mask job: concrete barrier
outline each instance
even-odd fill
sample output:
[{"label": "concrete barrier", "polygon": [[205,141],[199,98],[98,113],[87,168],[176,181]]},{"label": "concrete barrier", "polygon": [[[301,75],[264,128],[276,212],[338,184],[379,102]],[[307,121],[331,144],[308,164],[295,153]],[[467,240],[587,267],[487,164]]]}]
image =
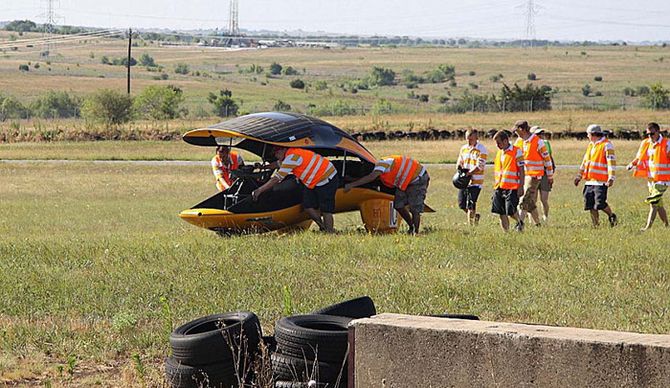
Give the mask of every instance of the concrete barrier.
[{"label": "concrete barrier", "polygon": [[670,335],[648,335],[633,333],[508,323],[410,316],[394,314],[382,314],[374,317],[352,321],[350,328],[350,339],[353,350],[350,355],[350,386],[359,388],[460,387],[670,387]]}]

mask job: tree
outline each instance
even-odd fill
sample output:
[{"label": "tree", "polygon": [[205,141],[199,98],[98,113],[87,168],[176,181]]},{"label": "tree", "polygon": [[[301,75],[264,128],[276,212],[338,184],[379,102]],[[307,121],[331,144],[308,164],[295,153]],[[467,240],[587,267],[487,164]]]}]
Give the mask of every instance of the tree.
[{"label": "tree", "polygon": [[527,79],[531,81],[535,81],[537,78],[535,73],[530,73],[527,75]]},{"label": "tree", "polygon": [[446,64],[441,64],[435,69],[427,73],[425,78],[427,82],[434,83],[440,83],[444,82],[448,80],[453,82],[455,79],[455,66]]},{"label": "tree", "polygon": [[650,86],[648,94],[644,96],[644,105],[652,109],[670,109],[670,90],[664,88],[660,82]]},{"label": "tree", "polygon": [[395,84],[395,79],[396,73],[391,69],[374,66],[368,78],[368,84],[371,86],[387,86]]},{"label": "tree", "polygon": [[270,73],[273,75],[277,75],[281,74],[283,67],[279,64],[275,62],[273,62],[270,66]]},{"label": "tree", "polygon": [[13,97],[6,97],[0,96],[0,121],[4,121],[8,119],[25,119],[30,117],[30,110],[25,107],[20,101]]},{"label": "tree", "polygon": [[281,111],[286,112],[291,111],[292,108],[290,104],[286,103],[281,100],[279,100],[274,104],[273,109],[275,111]]},{"label": "tree", "polygon": [[185,115],[187,113],[186,109],[181,107],[184,100],[183,92],[180,88],[173,85],[165,86],[150,86],[144,89],[136,98],[134,104],[135,110],[143,117],[149,118],[157,120],[170,119]]},{"label": "tree", "polygon": [[293,88],[300,89],[304,89],[305,85],[303,81],[299,79],[295,79],[290,82],[290,87]]},{"label": "tree", "polygon": [[532,84],[528,84],[522,89],[516,82],[512,88],[503,83],[499,96],[493,100],[499,105],[499,110],[510,111],[526,111],[551,110],[551,100],[553,91],[551,87],[545,85],[537,87]]},{"label": "tree", "polygon": [[127,94],[109,89],[100,89],[85,99],[82,109],[82,116],[91,121],[101,122],[107,125],[116,125],[128,122],[132,117],[133,109],[133,98]]},{"label": "tree", "polygon": [[227,89],[223,89],[225,90],[220,90],[218,95],[214,93],[210,92],[208,98],[209,102],[214,105],[214,112],[217,116],[221,117],[225,117],[236,116],[239,108],[237,103],[233,100],[231,91]]},{"label": "tree", "polygon": [[140,64],[143,66],[150,67],[154,67],[156,66],[154,58],[149,55],[148,53],[143,53],[140,58]]},{"label": "tree", "polygon": [[15,20],[6,24],[4,29],[8,31],[15,31],[20,33],[27,32],[38,31],[37,25],[35,22],[28,20]]},{"label": "tree", "polygon": [[81,100],[74,96],[69,95],[67,91],[55,91],[51,90],[44,95],[40,97],[32,104],[31,109],[34,114],[35,115],[42,118],[63,118],[78,117],[80,114]]}]

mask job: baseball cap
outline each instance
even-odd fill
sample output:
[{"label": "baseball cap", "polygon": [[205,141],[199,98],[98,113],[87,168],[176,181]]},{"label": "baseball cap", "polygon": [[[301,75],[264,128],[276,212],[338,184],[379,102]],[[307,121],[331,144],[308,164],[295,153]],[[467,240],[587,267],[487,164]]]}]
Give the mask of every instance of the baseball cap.
[{"label": "baseball cap", "polygon": [[518,128],[524,129],[528,129],[529,127],[528,122],[525,120],[520,120],[516,121],[512,130],[514,130]]},{"label": "baseball cap", "polygon": [[602,129],[599,125],[595,124],[592,124],[588,126],[586,131],[588,135],[589,134],[602,134],[604,133]]},{"label": "baseball cap", "polygon": [[534,126],[530,128],[531,133],[536,134],[540,134],[545,132],[545,129],[542,128],[538,126]]}]

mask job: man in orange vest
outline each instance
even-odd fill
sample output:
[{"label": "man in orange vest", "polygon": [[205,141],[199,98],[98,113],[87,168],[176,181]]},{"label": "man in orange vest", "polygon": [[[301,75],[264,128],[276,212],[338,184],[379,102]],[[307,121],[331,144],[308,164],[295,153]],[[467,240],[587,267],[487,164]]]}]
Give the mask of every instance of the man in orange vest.
[{"label": "man in orange vest", "polygon": [[216,186],[219,191],[225,191],[232,185],[233,181],[230,172],[244,165],[244,161],[241,155],[236,152],[229,150],[231,148],[227,146],[220,145],[216,147],[216,155],[212,158],[211,163],[212,171],[216,179]]},{"label": "man in orange vest", "polygon": [[266,183],[251,193],[254,201],[258,200],[259,196],[283,180],[289,175],[293,175],[304,185],[303,196],[303,208],[312,220],[319,226],[320,230],[330,233],[334,233],[334,221],[333,214],[335,210],[335,196],[338,186],[338,174],[333,164],[326,158],[310,150],[298,148],[287,148],[275,145],[273,152],[277,162],[278,169]]},{"label": "man in orange vest", "polygon": [[628,165],[628,170],[636,168],[636,176],[645,175],[648,179],[649,196],[645,199],[645,203],[650,204],[650,210],[646,225],[641,231],[645,231],[651,228],[653,224],[657,214],[666,227],[669,226],[667,214],[663,204],[662,196],[670,184],[670,149],[668,146],[669,140],[660,134],[660,127],[656,122],[652,122],[647,125],[646,133],[647,138],[642,142],[636,158]]},{"label": "man in orange vest", "polygon": [[466,170],[471,179],[469,185],[464,189],[459,189],[458,194],[458,199],[459,207],[468,215],[468,225],[477,225],[481,214],[476,212],[477,201],[484,181],[484,171],[488,154],[486,147],[478,141],[478,131],[475,129],[467,129],[465,136],[468,143],[461,147],[457,161],[458,167]]},{"label": "man in orange vest", "polygon": [[409,157],[400,155],[392,155],[379,160],[371,173],[357,180],[345,185],[344,191],[347,192],[352,188],[369,183],[379,178],[384,185],[390,188],[395,188],[394,207],[408,224],[410,234],[418,234],[428,186],[430,178],[425,168],[417,161]]},{"label": "man in orange vest", "polygon": [[501,226],[504,231],[508,231],[510,226],[509,217],[512,217],[517,223],[515,229],[518,231],[523,231],[524,225],[524,220],[517,214],[517,208],[519,201],[519,196],[524,195],[524,188],[522,184],[524,180],[524,159],[521,149],[510,144],[509,137],[505,131],[498,131],[494,137],[498,150],[494,160],[494,193],[492,199],[492,213],[500,215]]},{"label": "man in orange vest", "polygon": [[599,125],[592,124],[588,126],[587,132],[590,142],[588,146],[579,169],[579,173],[573,183],[578,187],[580,180],[585,179],[585,185],[583,191],[585,210],[590,211],[593,225],[595,227],[599,225],[599,209],[608,215],[610,226],[614,227],[618,222],[616,214],[612,210],[607,202],[608,188],[614,184],[615,177],[616,159],[613,145],[607,138],[604,132]]},{"label": "man in orange vest", "polygon": [[523,182],[524,188],[524,193],[520,200],[520,209],[519,216],[522,221],[525,221],[526,213],[530,213],[535,225],[540,225],[539,211],[537,209],[537,200],[539,187],[541,183],[542,178],[546,173],[548,183],[553,185],[553,178],[554,170],[551,158],[544,142],[538,135],[531,133],[528,122],[524,120],[519,120],[515,124],[513,129],[519,137],[515,143],[514,146],[522,150],[524,157],[525,178]]}]

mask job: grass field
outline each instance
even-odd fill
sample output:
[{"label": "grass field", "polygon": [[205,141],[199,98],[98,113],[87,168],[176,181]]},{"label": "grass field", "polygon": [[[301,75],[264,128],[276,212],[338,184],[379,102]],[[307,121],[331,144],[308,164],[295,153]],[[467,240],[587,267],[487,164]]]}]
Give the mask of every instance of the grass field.
[{"label": "grass field", "polygon": [[[136,94],[148,85],[175,84],[184,89],[188,107],[193,111],[203,108],[209,109],[206,97],[208,93],[227,87],[242,102],[241,110],[251,112],[270,110],[278,99],[288,103],[298,111],[306,111],[308,104],[323,105],[338,99],[347,101],[357,108],[369,108],[380,98],[386,98],[405,113],[426,113],[436,111],[440,106],[438,97],[448,95],[456,99],[467,90],[474,93],[497,93],[503,83],[526,85],[529,72],[537,75],[536,85],[548,85],[558,89],[553,101],[556,109],[580,107],[639,107],[639,97],[624,96],[623,88],[670,82],[669,48],[646,46],[628,46],[550,47],[545,49],[404,47],[325,49],[277,49],[226,51],[221,49],[196,47],[161,47],[155,42],[138,41],[140,46],[133,48],[133,56],[138,59],[144,53],[150,54],[169,76],[169,80],[153,80],[158,74],[138,65],[133,68],[133,90]],[[125,67],[101,64],[101,57],[118,58],[127,55],[127,41],[119,39],[108,40],[57,47],[48,64],[35,49],[21,49],[0,54],[0,90],[23,100],[32,100],[48,89],[67,90],[83,96],[100,88],[110,88],[126,91]],[[409,69],[420,75],[446,63],[456,67],[456,87],[445,83],[420,85],[414,92],[431,96],[427,104],[406,97],[409,91],[400,81],[402,70]],[[399,85],[359,91],[356,95],[344,90],[337,85],[366,77],[375,65],[395,70]],[[294,67],[301,73],[296,76],[266,76],[266,72],[272,62]],[[304,79],[309,87],[305,90],[291,89],[288,82],[296,78]],[[189,75],[175,74],[173,70],[177,63],[187,63],[192,71]],[[603,96],[584,97],[580,89],[587,83]],[[260,74],[239,73],[253,64],[262,66],[266,71]],[[10,32],[0,31],[0,44],[9,40]],[[18,66],[31,62],[29,72],[19,72]],[[315,86],[317,81],[325,81],[328,86],[319,91]],[[495,83],[490,77],[501,74],[505,77]],[[597,76],[603,77],[599,83],[593,79]]]},{"label": "grass field", "polygon": [[[380,311],[419,314],[450,312],[474,313],[483,319],[656,333],[670,332],[670,267],[665,252],[666,230],[658,226],[646,235],[638,233],[648,211],[641,201],[646,192],[644,183],[623,173],[611,191],[610,203],[622,221],[619,227],[592,229],[587,214],[581,210],[581,191],[570,184],[575,170],[560,170],[553,195],[551,224],[522,233],[502,234],[489,208],[490,187],[485,189],[480,199],[481,225],[474,230],[464,225],[464,216],[455,204],[456,192],[449,182],[453,167],[432,167],[428,203],[439,211],[425,216],[426,234],[415,238],[406,235],[374,236],[361,232],[358,214],[336,215],[337,236],[326,236],[313,232],[282,236],[270,235],[223,238],[180,221],[176,214],[214,192],[208,166],[147,166],[128,164],[96,164],[84,161],[70,164],[31,163],[23,164],[0,163],[2,214],[0,225],[0,382],[8,384],[70,386],[140,386],[161,384],[161,360],[168,352],[167,336],[172,326],[206,314],[240,309],[257,312],[269,333],[275,320],[284,314],[287,292],[295,312],[307,312],[332,302],[363,294],[371,294]],[[109,154],[140,155],[143,146],[149,155],[170,152],[177,143],[103,143],[63,144],[60,151],[84,160]],[[555,143],[556,150],[578,156],[585,144]],[[432,147],[455,150],[459,143],[449,142]]]}]

